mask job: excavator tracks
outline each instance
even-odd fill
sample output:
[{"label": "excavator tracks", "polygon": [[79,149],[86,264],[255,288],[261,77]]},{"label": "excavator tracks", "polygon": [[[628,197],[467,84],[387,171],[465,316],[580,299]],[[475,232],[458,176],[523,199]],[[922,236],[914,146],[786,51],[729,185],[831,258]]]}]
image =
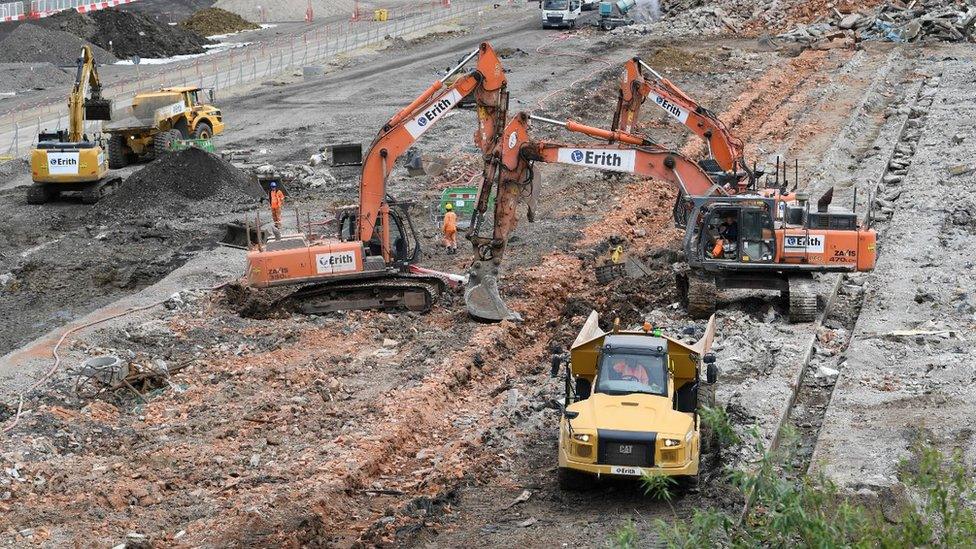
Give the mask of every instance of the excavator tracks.
[{"label": "excavator tracks", "polygon": [[816,290],[811,279],[803,277],[790,277],[789,282],[788,300],[789,302],[789,319],[791,323],[802,323],[813,322],[816,318],[818,310]]},{"label": "excavator tracks", "polygon": [[692,274],[687,274],[682,290],[686,308],[688,313],[692,318],[703,319],[707,318],[715,313],[717,298],[717,289],[713,279]]},{"label": "excavator tracks", "polygon": [[445,282],[437,277],[414,276],[403,276],[349,283],[326,283],[307,286],[281,299],[278,304],[289,310],[306,314],[321,314],[332,312],[351,310],[405,310],[417,312],[428,312],[445,289]]}]

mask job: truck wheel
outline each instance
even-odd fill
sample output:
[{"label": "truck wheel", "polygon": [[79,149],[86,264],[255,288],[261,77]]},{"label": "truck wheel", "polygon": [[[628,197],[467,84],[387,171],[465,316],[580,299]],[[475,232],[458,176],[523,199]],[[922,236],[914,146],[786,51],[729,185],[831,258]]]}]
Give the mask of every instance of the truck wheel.
[{"label": "truck wheel", "polygon": [[558,468],[557,477],[560,489],[567,491],[584,491],[590,489],[593,483],[593,479],[588,475],[572,469],[566,468]]},{"label": "truck wheel", "polygon": [[700,478],[700,474],[694,475],[684,475],[675,477],[677,484],[678,491],[683,494],[694,494],[699,492]]},{"label": "truck wheel", "polygon": [[170,146],[174,141],[182,139],[182,133],[178,130],[169,130],[158,133],[153,140],[153,153],[155,158],[157,159],[171,152]]},{"label": "truck wheel", "polygon": [[213,137],[213,131],[211,127],[208,123],[204,122],[200,122],[197,126],[193,133],[192,137],[195,139],[209,139]]},{"label": "truck wheel", "polygon": [[118,134],[112,134],[108,143],[109,165],[110,169],[118,169],[126,167],[128,164],[128,158],[125,149],[125,136]]}]

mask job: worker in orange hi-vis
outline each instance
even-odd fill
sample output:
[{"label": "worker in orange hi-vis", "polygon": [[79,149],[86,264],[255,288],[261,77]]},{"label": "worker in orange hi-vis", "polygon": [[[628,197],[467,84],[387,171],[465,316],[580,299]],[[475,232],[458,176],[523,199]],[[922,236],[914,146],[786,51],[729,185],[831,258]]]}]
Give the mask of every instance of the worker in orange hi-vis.
[{"label": "worker in orange hi-vis", "polygon": [[453,254],[456,253],[457,240],[456,241],[457,227],[457,216],[453,209],[453,204],[449,202],[445,205],[446,212],[444,218],[443,225],[444,243],[449,254]]},{"label": "worker in orange hi-vis", "polygon": [[272,217],[276,228],[281,229],[281,212],[284,201],[284,194],[278,187],[277,182],[270,182],[270,201]]}]

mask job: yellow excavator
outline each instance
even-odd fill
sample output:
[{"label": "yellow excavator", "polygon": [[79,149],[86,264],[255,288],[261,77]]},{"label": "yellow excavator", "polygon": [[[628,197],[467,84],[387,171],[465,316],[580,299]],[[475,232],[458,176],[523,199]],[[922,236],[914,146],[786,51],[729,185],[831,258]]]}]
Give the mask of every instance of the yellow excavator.
[{"label": "yellow excavator", "polygon": [[91,46],[85,45],[77,62],[76,80],[68,99],[69,113],[69,126],[67,130],[46,131],[39,133],[37,147],[31,151],[31,167],[33,183],[28,189],[27,200],[29,204],[42,204],[56,199],[64,192],[79,192],[84,203],[95,203],[119,184],[121,178],[109,178],[108,156],[103,148],[100,136],[91,139],[84,131],[84,120],[111,120],[112,102],[101,97],[101,86]]}]

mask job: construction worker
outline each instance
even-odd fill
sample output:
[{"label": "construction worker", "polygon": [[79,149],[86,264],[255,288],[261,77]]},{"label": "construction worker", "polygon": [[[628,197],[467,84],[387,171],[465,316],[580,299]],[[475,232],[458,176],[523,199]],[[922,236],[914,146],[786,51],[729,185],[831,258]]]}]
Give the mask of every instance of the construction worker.
[{"label": "construction worker", "polygon": [[276,229],[281,229],[281,212],[284,201],[284,194],[278,187],[277,182],[273,181],[270,184],[270,201],[272,216]]},{"label": "construction worker", "polygon": [[457,227],[457,215],[453,210],[454,208],[452,203],[448,202],[445,206],[445,211],[446,211],[443,222],[443,227],[444,243],[449,254],[453,254],[456,253],[457,240],[456,241]]}]

